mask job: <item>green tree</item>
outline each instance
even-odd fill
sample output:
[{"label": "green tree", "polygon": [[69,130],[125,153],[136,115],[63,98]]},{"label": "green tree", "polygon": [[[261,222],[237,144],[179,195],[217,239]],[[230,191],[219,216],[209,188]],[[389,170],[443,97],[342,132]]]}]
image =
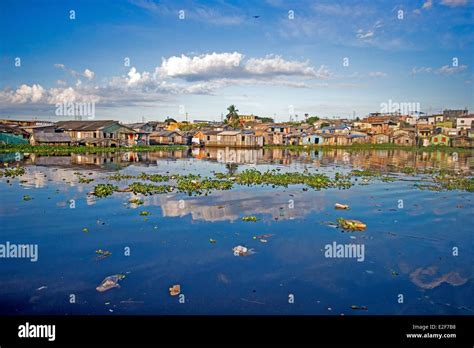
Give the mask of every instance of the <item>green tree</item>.
[{"label": "green tree", "polygon": [[228,110],[228,114],[226,116],[226,122],[229,124],[234,124],[238,123],[239,119],[238,112],[240,110],[236,109],[236,107],[235,105],[231,105],[226,109]]},{"label": "green tree", "polygon": [[319,119],[319,117],[315,116],[310,116],[312,117],[308,117],[306,121],[308,124],[312,124],[318,121]]},{"label": "green tree", "polygon": [[225,165],[229,175],[233,176],[237,171],[238,167],[239,166],[235,163],[229,163]]},{"label": "green tree", "polygon": [[274,119],[270,117],[258,117],[257,115],[256,119],[259,120],[263,123],[274,123]]},{"label": "green tree", "polygon": [[164,122],[167,124],[173,123],[177,123],[176,120],[175,120],[172,118],[168,117]]}]

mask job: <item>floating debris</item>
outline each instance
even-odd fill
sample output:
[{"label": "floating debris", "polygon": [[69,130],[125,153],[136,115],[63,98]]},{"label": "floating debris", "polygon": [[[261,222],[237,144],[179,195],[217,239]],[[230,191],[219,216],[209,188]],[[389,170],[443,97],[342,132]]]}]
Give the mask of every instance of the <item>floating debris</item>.
[{"label": "floating debris", "polygon": [[88,228],[84,228],[83,227],[82,232],[86,233],[89,232]]},{"label": "floating debris", "polygon": [[146,216],[150,215],[150,212],[146,211],[143,211],[138,215],[142,216]]},{"label": "floating debris", "polygon": [[123,300],[119,302],[122,304],[142,304],[145,302],[143,301],[137,301],[130,299],[126,300]]},{"label": "floating debris", "polygon": [[344,209],[349,209],[349,205],[341,204],[340,203],[336,203],[335,205],[335,209],[341,209],[346,210]]},{"label": "floating debris", "polygon": [[345,230],[352,231],[363,231],[367,228],[366,224],[365,224],[358,220],[353,220],[341,218],[338,218],[337,221],[339,225],[339,227]]},{"label": "floating debris", "polygon": [[262,243],[266,243],[269,242],[265,239],[260,239],[260,242]]},{"label": "floating debris", "polygon": [[260,301],[247,299],[245,298],[241,298],[242,301],[255,304],[264,305],[265,305],[265,303]]},{"label": "floating debris", "polygon": [[351,309],[356,310],[368,310],[368,308],[369,307],[365,306],[351,305]]},{"label": "floating debris", "polygon": [[273,236],[273,234],[262,234],[264,235],[253,236],[253,238],[254,240],[259,239],[265,239],[269,238]]},{"label": "floating debris", "polygon": [[48,288],[46,287],[48,286],[42,286],[38,288],[37,287],[36,291],[40,291]]},{"label": "floating debris", "polygon": [[96,260],[101,260],[106,258],[112,255],[112,253],[111,252],[106,250],[99,249],[94,252],[98,255],[96,258]]},{"label": "floating debris", "polygon": [[209,242],[212,244],[215,244],[217,241],[211,238],[210,240],[209,238]]},{"label": "floating debris", "polygon": [[23,198],[24,201],[27,201],[32,200],[32,197],[28,195],[24,195]]},{"label": "floating debris", "polygon": [[232,249],[234,253],[234,256],[246,256],[250,255],[254,253],[254,249],[249,249],[246,247],[239,245]]},{"label": "floating debris", "polygon": [[114,288],[120,288],[119,281],[124,279],[126,275],[122,274],[118,274],[110,276],[109,276],[104,279],[99,286],[95,287],[98,292],[104,292]]},{"label": "floating debris", "polygon": [[178,283],[177,285],[173,285],[173,286],[169,288],[170,295],[172,296],[176,296],[180,294],[181,292],[181,287]]},{"label": "floating debris", "polygon": [[329,227],[333,228],[337,228],[339,226],[338,224],[331,221],[325,221],[320,223],[326,225]]}]

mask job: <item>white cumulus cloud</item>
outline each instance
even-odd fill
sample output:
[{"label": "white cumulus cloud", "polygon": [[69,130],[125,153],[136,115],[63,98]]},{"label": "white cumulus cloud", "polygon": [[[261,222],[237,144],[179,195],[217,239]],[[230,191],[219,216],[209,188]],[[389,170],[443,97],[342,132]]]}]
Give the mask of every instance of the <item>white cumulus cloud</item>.
[{"label": "white cumulus cloud", "polygon": [[214,53],[191,57],[185,55],[177,56],[173,56],[167,59],[163,59],[161,66],[157,68],[155,72],[157,76],[164,77],[178,77],[190,80],[197,79],[201,79],[215,77],[219,77],[234,72],[240,65],[244,56],[238,52],[228,53],[215,53]]},{"label": "white cumulus cloud", "polygon": [[24,84],[17,89],[9,94],[8,98],[12,103],[17,104],[22,104],[30,102],[32,103],[36,103],[42,100],[45,95],[45,89],[40,85],[34,84],[31,86]]},{"label": "white cumulus cloud", "polygon": [[88,69],[85,69],[83,73],[83,76],[90,80],[94,78],[95,74],[94,72]]}]

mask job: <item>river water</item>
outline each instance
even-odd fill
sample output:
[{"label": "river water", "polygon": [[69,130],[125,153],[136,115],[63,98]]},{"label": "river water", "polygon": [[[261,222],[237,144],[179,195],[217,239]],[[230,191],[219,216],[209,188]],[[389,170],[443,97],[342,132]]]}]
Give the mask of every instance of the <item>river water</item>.
[{"label": "river water", "polygon": [[[402,168],[446,168],[472,175],[474,171],[474,154],[461,153],[457,155],[437,152],[418,153],[396,150],[345,151],[340,150],[297,152],[278,149],[243,150],[222,149],[195,149],[189,150],[138,153],[75,154],[64,156],[22,155],[19,162],[5,154],[0,160],[24,166],[27,174],[16,178],[0,177],[0,243],[37,245],[38,251],[36,263],[26,258],[0,258],[0,314],[164,314],[296,314],[338,315],[385,314],[474,314],[474,283],[473,194],[465,191],[439,191],[421,190],[414,184],[424,179],[400,172]],[[88,195],[95,185],[108,182],[106,178],[112,174],[166,173],[211,175],[215,172],[237,173],[250,168],[260,170],[277,169],[281,172],[345,173],[353,169],[373,169],[391,173],[398,180],[391,182],[375,180],[364,186],[360,180],[351,189],[328,189],[319,191],[299,185],[284,187],[235,186],[230,191],[213,191],[208,195],[194,196],[178,193],[139,196],[145,203],[139,207],[129,204],[133,193],[116,193],[103,199]],[[338,217],[363,221],[368,226],[364,232],[345,232],[331,225]],[[115,274],[126,274],[119,287],[103,292],[95,290],[105,277]],[[358,255],[341,254],[337,257],[329,257],[326,250],[335,245],[355,245]],[[240,244],[255,252],[246,256],[235,256],[232,249]],[[111,251],[109,258],[97,259],[97,249]],[[170,296],[169,287],[180,284],[180,296]],[[95,180],[90,183],[78,183],[78,174]],[[334,210],[335,203],[348,204],[350,210]],[[242,222],[242,216],[257,216],[257,222]],[[130,181],[112,183],[123,187]],[[144,211],[150,212],[148,216],[139,215]]]}]

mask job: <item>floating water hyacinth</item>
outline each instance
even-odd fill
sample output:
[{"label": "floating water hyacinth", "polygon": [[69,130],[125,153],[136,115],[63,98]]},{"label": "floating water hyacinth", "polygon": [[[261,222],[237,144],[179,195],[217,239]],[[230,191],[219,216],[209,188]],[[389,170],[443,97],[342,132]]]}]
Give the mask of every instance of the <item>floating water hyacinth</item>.
[{"label": "floating water hyacinth", "polygon": [[255,222],[257,221],[257,217],[255,216],[244,216],[243,218],[242,216],[242,221],[249,222]]},{"label": "floating water hyacinth", "polygon": [[98,184],[98,185],[94,187],[94,189],[92,193],[95,196],[101,198],[106,197],[111,195],[116,191],[118,190],[118,187],[110,184]]},{"label": "floating water hyacinth", "polygon": [[363,231],[365,230],[367,226],[362,222],[358,220],[353,220],[341,218],[338,218],[337,221],[339,225],[339,227],[345,230],[352,231]]}]

